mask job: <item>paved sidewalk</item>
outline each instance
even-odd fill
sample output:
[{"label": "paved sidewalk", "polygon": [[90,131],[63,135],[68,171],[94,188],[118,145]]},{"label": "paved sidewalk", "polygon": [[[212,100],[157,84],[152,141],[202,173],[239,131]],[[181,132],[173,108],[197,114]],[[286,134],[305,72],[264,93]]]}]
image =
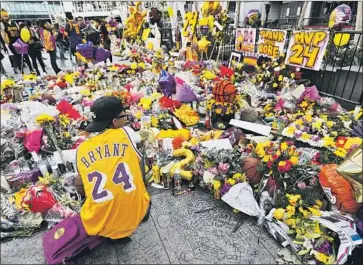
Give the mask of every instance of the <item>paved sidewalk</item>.
[{"label": "paved sidewalk", "polygon": [[[275,264],[276,253],[280,250],[280,246],[275,242],[265,230],[257,227],[255,218],[247,218],[236,232],[232,232],[239,219],[239,215],[234,214],[228,206],[219,201],[215,201],[208,191],[199,190],[177,197],[172,196],[169,191],[151,189],[153,203],[149,220],[141,225],[132,236],[132,241],[127,244],[115,244],[111,245],[106,242],[89,253],[77,260],[77,264]],[[44,264],[41,236],[45,232],[38,232],[31,237],[1,243],[1,264]],[[197,211],[210,208],[216,206],[213,210],[200,213],[194,213]]]}]

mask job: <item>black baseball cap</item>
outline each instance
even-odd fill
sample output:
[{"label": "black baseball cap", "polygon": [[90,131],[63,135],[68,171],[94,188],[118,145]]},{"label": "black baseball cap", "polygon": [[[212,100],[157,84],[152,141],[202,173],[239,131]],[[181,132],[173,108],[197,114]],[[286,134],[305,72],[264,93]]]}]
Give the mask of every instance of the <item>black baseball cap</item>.
[{"label": "black baseball cap", "polygon": [[113,119],[117,117],[124,109],[124,108],[120,99],[114,96],[105,96],[96,100],[91,107],[91,112],[93,112],[94,116],[90,124],[84,129],[88,132],[100,132],[104,130],[111,124]]}]

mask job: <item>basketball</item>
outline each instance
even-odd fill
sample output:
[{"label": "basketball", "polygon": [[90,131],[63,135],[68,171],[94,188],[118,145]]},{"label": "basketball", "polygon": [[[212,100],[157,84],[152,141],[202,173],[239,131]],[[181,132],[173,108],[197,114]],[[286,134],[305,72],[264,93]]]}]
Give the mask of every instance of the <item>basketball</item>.
[{"label": "basketball", "polygon": [[259,117],[258,113],[256,109],[251,107],[247,107],[241,110],[240,119],[243,121],[254,123],[258,118]]},{"label": "basketball", "polygon": [[223,81],[218,81],[215,85],[212,90],[212,94],[214,95],[216,101],[219,102],[232,102],[235,98],[237,91],[235,87],[231,82],[226,80],[221,80]]},{"label": "basketball", "polygon": [[256,158],[251,157],[247,157],[243,160],[243,164],[242,168],[246,175],[246,177],[251,185],[254,185],[260,183],[262,177],[260,172],[257,171],[257,166],[260,165],[260,160]]}]

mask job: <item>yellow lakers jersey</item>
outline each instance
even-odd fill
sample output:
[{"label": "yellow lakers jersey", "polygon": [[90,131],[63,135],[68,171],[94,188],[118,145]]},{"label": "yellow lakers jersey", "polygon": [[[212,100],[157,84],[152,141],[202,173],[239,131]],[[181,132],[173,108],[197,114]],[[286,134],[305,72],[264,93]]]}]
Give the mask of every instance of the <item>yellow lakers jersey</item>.
[{"label": "yellow lakers jersey", "polygon": [[142,173],[140,167],[141,156],[131,140],[125,129],[109,129],[104,132],[84,141],[77,149],[77,168],[82,180],[86,197],[86,201],[82,207],[80,215],[85,229],[89,235],[98,235],[114,239],[123,238],[131,235],[143,219],[147,211],[149,205],[150,199],[143,182]]}]

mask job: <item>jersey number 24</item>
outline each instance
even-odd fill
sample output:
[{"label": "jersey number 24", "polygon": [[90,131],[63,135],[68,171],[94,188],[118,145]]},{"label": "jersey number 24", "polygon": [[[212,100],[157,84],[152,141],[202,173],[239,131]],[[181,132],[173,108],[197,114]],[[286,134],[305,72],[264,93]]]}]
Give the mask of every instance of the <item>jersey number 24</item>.
[{"label": "jersey number 24", "polygon": [[[101,203],[113,199],[113,194],[109,190],[105,189],[105,187],[107,180],[107,176],[99,171],[93,171],[87,175],[89,182],[94,182],[94,185],[92,193],[93,200],[98,203]],[[116,185],[123,184],[122,187],[125,192],[129,193],[136,189],[136,187],[133,182],[133,177],[127,164],[122,162],[118,164],[118,165],[113,176],[112,181]]]}]

